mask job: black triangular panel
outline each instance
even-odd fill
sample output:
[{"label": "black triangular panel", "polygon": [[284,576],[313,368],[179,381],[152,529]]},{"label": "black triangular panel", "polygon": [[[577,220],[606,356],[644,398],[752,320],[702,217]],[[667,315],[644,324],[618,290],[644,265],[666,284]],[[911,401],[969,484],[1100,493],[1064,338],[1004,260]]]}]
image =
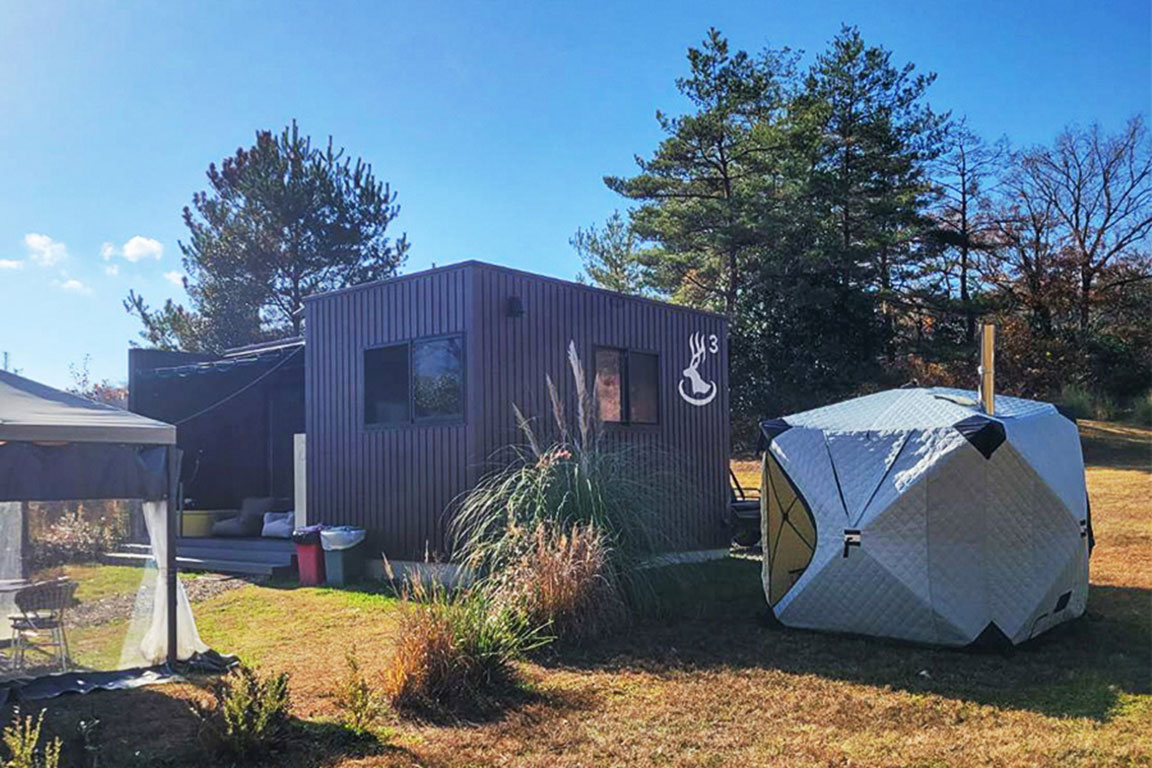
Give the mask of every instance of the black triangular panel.
[{"label": "black triangular panel", "polygon": [[991,650],[1009,650],[1013,648],[1013,643],[996,624],[995,622],[990,622],[975,640],[970,644],[976,648]]},{"label": "black triangular panel", "polygon": [[1006,439],[1005,429],[1002,423],[981,415],[973,415],[953,425],[986,459],[990,458],[996,450]]},{"label": "black triangular panel", "polygon": [[770,446],[773,439],[792,427],[782,418],[775,419],[769,419],[761,422],[757,448],[757,452],[763,452]]},{"label": "black triangular panel", "polygon": [[1077,423],[1077,419],[1072,410],[1060,404],[1055,404],[1055,408],[1060,415],[1068,419],[1074,423]]}]

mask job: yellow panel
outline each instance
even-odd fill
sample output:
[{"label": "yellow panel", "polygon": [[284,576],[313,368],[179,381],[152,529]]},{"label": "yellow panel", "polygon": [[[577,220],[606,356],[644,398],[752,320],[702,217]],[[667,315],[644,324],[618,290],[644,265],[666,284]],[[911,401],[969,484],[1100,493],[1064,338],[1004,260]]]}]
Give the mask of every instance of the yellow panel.
[{"label": "yellow panel", "polygon": [[762,513],[767,523],[763,545],[769,568],[769,603],[774,606],[780,601],[800,576],[813,557],[816,533],[811,513],[803,499],[799,497],[784,472],[770,452],[765,452],[763,471]]}]

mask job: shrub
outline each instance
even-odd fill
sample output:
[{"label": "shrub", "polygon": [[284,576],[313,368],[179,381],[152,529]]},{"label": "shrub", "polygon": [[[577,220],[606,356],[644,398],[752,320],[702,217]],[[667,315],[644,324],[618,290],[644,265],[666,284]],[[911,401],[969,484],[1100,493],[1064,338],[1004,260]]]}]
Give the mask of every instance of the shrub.
[{"label": "shrub", "polygon": [[347,670],[339,683],[336,693],[336,703],[344,711],[343,722],[348,729],[360,736],[368,733],[383,711],[383,703],[377,694],[371,687],[362,672],[354,646],[346,655]]},{"label": "shrub", "polygon": [[592,525],[577,524],[565,529],[543,521],[519,538],[519,551],[508,567],[494,574],[485,586],[496,605],[521,612],[529,625],[547,627],[549,633],[566,640],[578,642],[594,638],[612,631],[626,623],[628,614],[611,561],[611,549],[604,536]]},{"label": "shrub", "polygon": [[1134,401],[1133,407],[1132,418],[1136,423],[1148,426],[1152,426],[1152,391]]},{"label": "shrub", "polygon": [[209,707],[195,701],[191,708],[199,719],[212,747],[220,753],[241,760],[265,754],[285,732],[289,721],[290,698],[287,673],[265,677],[252,668],[242,664],[217,681],[212,688],[214,702]]},{"label": "shrub", "polygon": [[1076,418],[1081,419],[1112,420],[1116,418],[1118,411],[1116,403],[1112,398],[1104,394],[1097,393],[1079,385],[1064,385],[1059,400],[1060,404]]},{"label": "shrub", "polygon": [[404,591],[405,609],[399,623],[397,648],[384,673],[384,693],[397,710],[438,712],[483,707],[492,692],[512,686],[515,682],[514,662],[526,652],[545,642],[539,631],[528,626],[517,613],[491,608],[486,595],[478,589],[451,590],[440,584],[427,584],[417,577]]},{"label": "shrub", "polygon": [[57,768],[60,764],[61,750],[62,746],[59,738],[55,738],[41,749],[39,745],[45,710],[41,710],[37,717],[30,716],[21,717],[19,707],[13,711],[13,719],[3,730],[2,739],[8,755],[3,768]]},{"label": "shrub", "polygon": [[33,565],[36,569],[56,567],[67,563],[92,561],[105,552],[115,549],[127,537],[127,515],[112,501],[105,505],[91,505],[83,502],[72,509],[65,508],[55,515],[48,504],[36,505],[30,518],[30,536]]},{"label": "shrub", "polygon": [[1061,391],[1060,400],[1061,406],[1077,419],[1093,418],[1094,408],[1091,394],[1084,388],[1077,385],[1065,385]]}]

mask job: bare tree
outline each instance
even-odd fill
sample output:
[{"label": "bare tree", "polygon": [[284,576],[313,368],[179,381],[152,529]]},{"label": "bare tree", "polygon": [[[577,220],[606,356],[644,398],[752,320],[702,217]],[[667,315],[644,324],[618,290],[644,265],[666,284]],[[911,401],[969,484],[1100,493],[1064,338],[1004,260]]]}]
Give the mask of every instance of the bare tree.
[{"label": "bare tree", "polygon": [[944,272],[957,275],[961,308],[965,319],[965,340],[970,344],[974,343],[977,317],[977,312],[972,295],[978,276],[978,257],[992,246],[995,223],[989,209],[989,196],[995,189],[1008,150],[1005,138],[990,144],[968,128],[965,120],[961,120],[950,133],[947,150],[935,164],[935,175],[940,194],[936,217],[936,237],[954,258],[948,260]]},{"label": "bare tree", "polygon": [[1012,305],[1026,311],[1033,332],[1044,337],[1052,337],[1059,298],[1069,292],[1062,287],[1068,283],[1069,269],[1060,247],[1057,215],[1052,200],[1036,191],[1026,174],[1016,168],[1004,178],[1001,189],[1003,204],[991,221],[986,250],[981,261],[982,278],[997,289]]},{"label": "bare tree", "polygon": [[[1146,128],[1141,117],[1135,117],[1117,135],[1105,135],[1097,124],[1085,129],[1067,128],[1050,148],[1040,147],[1021,155],[1019,169],[1032,195],[1043,200],[1057,222],[1061,247],[1075,263],[1078,278],[1077,293],[1078,326],[1082,333],[1091,325],[1091,307],[1097,294],[1135,281],[1152,279],[1152,264],[1147,249],[1147,239],[1152,228],[1152,157]],[[1097,279],[1110,270],[1120,274],[1099,286]]]}]

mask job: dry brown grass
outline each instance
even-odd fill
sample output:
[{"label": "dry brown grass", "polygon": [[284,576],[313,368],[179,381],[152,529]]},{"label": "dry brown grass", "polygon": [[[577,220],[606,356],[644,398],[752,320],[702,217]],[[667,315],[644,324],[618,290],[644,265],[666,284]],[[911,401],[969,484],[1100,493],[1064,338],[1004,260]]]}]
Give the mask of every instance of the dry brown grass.
[{"label": "dry brown grass", "polygon": [[576,524],[562,531],[542,522],[527,534],[520,553],[507,570],[495,576],[488,590],[493,599],[507,606],[508,610],[522,612],[530,626],[543,628],[546,633],[562,641],[581,643],[618,630],[626,621],[628,614],[605,539],[594,527]]},{"label": "dry brown grass", "polygon": [[[206,638],[226,651],[238,645],[269,668],[293,670],[294,712],[313,728],[276,766],[549,766],[907,766],[1085,768],[1152,765],[1152,518],[1148,461],[1152,431],[1090,422],[1083,427],[1097,542],[1088,615],[1009,657],[909,647],[879,641],[764,628],[757,618],[764,610],[755,561],[729,561],[696,571],[693,592],[673,604],[672,616],[634,625],[628,633],[585,649],[567,649],[521,667],[535,694],[485,722],[438,725],[394,722],[392,740],[357,753],[318,723],[332,708],[327,692],[341,672],[342,647],[355,640],[371,676],[390,652],[397,610],[393,602],[311,590],[280,591],[250,586],[197,606]],[[189,727],[174,699],[198,693],[188,685],[75,698],[53,703],[49,724],[72,712],[106,711],[109,736],[125,745],[169,744],[168,754],[178,754]],[[243,610],[251,618],[247,630],[231,622]],[[204,765],[192,756],[183,765]]]}]

